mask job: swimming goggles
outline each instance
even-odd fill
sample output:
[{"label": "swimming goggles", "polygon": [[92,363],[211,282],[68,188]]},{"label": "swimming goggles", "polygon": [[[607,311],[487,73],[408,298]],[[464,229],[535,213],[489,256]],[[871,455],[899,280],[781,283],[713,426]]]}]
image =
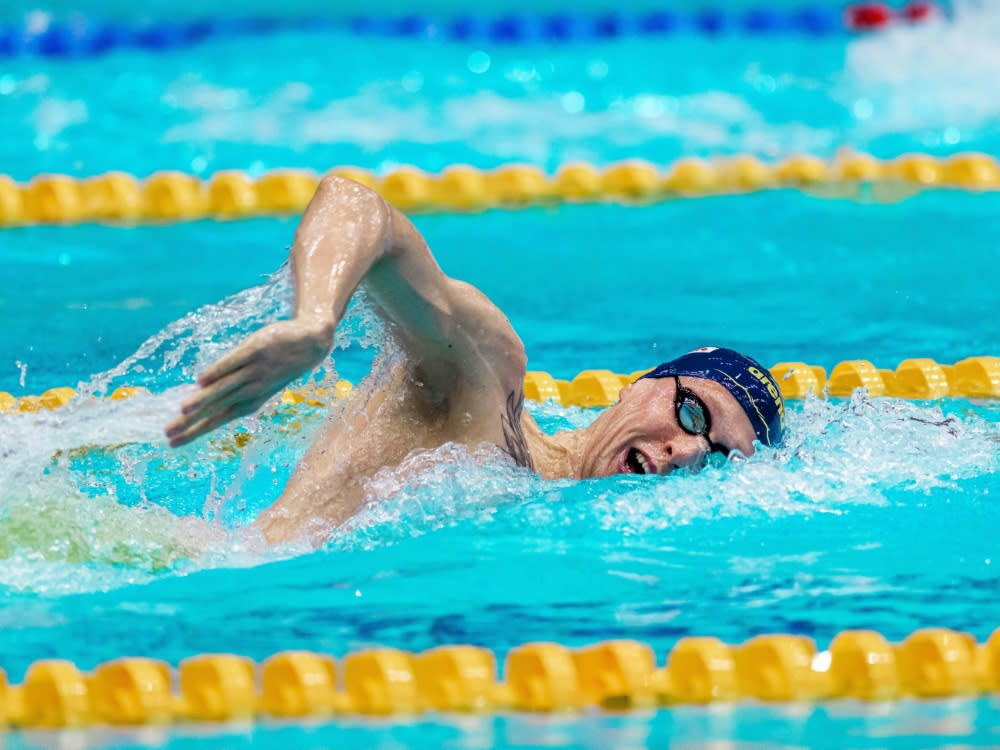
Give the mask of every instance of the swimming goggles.
[{"label": "swimming goggles", "polygon": [[729,456],[731,450],[720,444],[713,442],[709,435],[711,428],[711,415],[706,405],[697,394],[680,383],[679,378],[676,374],[673,378],[675,383],[675,397],[674,402],[676,418],[679,425],[685,432],[691,435],[703,437],[708,444],[711,453],[718,453],[725,457]]}]

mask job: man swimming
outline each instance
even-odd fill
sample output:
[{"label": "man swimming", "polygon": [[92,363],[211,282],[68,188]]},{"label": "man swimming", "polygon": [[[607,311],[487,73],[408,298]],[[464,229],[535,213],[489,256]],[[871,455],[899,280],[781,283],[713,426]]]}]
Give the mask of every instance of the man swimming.
[{"label": "man swimming", "polygon": [[198,377],[199,390],[183,404],[180,416],[166,428],[171,447],[182,445],[233,419],[252,413],[290,381],[320,364],[332,349],[334,332],[352,295],[362,282],[405,357],[360,409],[329,419],[275,503],[257,520],[269,543],[298,540],[315,521],[327,529],[350,518],[365,501],[366,482],[383,468],[396,466],[415,450],[430,450],[450,442],[471,446],[495,444],[519,464],[547,479],[600,477],[619,473],[666,474],[680,468],[697,469],[710,453],[753,455],[755,439],[768,446],[781,441],[785,411],[776,383],[760,364],[729,349],[703,348],[660,366],[621,391],[620,400],[585,428],[546,435],[523,407],[526,353],[507,318],[475,287],[445,276],[413,224],[372,190],[345,178],[324,177],[296,232],[291,258],[295,297],[293,319],[273,323],[251,335]]}]

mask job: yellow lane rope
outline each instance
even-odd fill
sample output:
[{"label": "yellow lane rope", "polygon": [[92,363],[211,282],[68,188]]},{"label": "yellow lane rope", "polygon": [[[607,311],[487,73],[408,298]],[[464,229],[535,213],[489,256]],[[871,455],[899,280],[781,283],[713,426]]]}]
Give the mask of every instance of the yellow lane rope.
[{"label": "yellow lane rope", "polygon": [[[381,176],[358,168],[344,167],[330,170],[372,187],[405,212],[475,211],[493,207],[520,207],[571,202],[651,202],[675,198],[751,192],[776,188],[797,188],[828,197],[897,200],[922,189],[937,188],[989,191],[1000,189],[1000,168],[994,158],[984,153],[967,153],[945,158],[916,153],[885,162],[861,153],[848,153],[828,162],[809,155],[796,155],[773,165],[748,155],[710,161],[683,158],[663,170],[644,160],[627,160],[602,169],[586,163],[568,164],[551,176],[530,165],[512,164],[488,171],[457,164],[436,175],[403,166]],[[84,179],[60,175],[41,175],[22,185],[0,174],[0,227],[34,224],[73,224],[85,222],[165,223],[205,218],[232,219],[301,213],[312,196],[321,177],[310,171],[281,169],[256,178],[239,171],[221,171],[204,180],[182,172],[160,172],[142,180],[126,173],[114,172]]]},{"label": "yellow lane rope", "polygon": [[[786,399],[801,399],[810,392],[838,397],[850,396],[856,389],[863,388],[871,395],[926,400],[935,400],[948,397],[1000,399],[1000,357],[978,356],[964,359],[952,365],[938,363],[931,359],[917,358],[903,360],[895,370],[879,369],[868,360],[847,360],[838,364],[827,374],[824,368],[800,362],[779,363],[769,368]],[[525,379],[525,398],[534,401],[552,401],[565,406],[602,407],[617,403],[619,391],[649,370],[638,370],[627,375],[605,370],[584,370],[570,380],[558,379],[546,372],[537,371],[527,372]],[[30,395],[18,398],[7,392],[0,391],[0,412],[34,412],[59,408],[76,398],[77,392],[68,386],[48,389],[39,396]],[[281,397],[281,404],[305,403],[320,407],[331,400],[343,398],[352,391],[352,383],[342,379],[331,389],[285,390]],[[147,390],[143,388],[119,387],[108,397],[115,400],[125,399]]]},{"label": "yellow lane rope", "polygon": [[710,636],[680,639],[660,668],[652,648],[638,641],[616,640],[572,650],[556,643],[529,643],[513,649],[505,657],[503,682],[498,679],[496,656],[489,650],[469,645],[443,646],[417,654],[384,647],[350,654],[339,663],[328,655],[304,651],[284,651],[259,664],[235,654],[202,654],[182,661],[175,673],[165,661],[134,657],[114,659],[85,674],[67,660],[34,661],[20,686],[9,686],[2,674],[1,724],[17,727],[54,728],[100,725],[163,725],[175,721],[225,722],[270,717],[289,719],[354,715],[417,714],[427,710],[452,712],[624,710],[681,704],[703,704],[751,699],[778,702],[822,701],[841,698],[882,701],[906,697],[939,698],[1000,693],[1000,628],[982,645],[968,634],[941,628],[919,630],[894,645],[876,631],[841,631],[821,655],[811,639],[797,635],[761,635],[734,647]]}]

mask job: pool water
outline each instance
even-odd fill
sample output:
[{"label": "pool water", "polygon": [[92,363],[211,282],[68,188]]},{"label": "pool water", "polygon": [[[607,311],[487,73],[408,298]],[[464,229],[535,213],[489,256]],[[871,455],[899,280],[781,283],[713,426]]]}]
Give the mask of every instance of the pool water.
[{"label": "pool water", "polygon": [[[953,627],[985,639],[1000,622],[995,529],[1000,528],[1000,404],[958,399],[929,403],[855,397],[791,403],[786,446],[694,475],[544,482],[487,451],[441,448],[438,462],[409,477],[381,474],[369,505],[318,550],[264,548],[251,519],[274,499],[324,417],[318,409],[277,407],[176,452],[161,437],[196,372],[248,331],[287,312],[290,290],[282,266],[296,225],[290,218],[138,227],[32,227],[1,232],[0,389],[22,395],[65,384],[100,393],[122,384],[147,386],[154,395],[96,405],[80,400],[57,412],[0,416],[0,663],[15,683],[33,660],[59,656],[86,668],[127,653],[178,661],[197,652],[231,651],[259,659],[289,647],[341,654],[377,644],[418,651],[439,644],[476,643],[502,654],[526,640],[553,640],[573,647],[620,636],[649,642],[660,660],[681,636],[713,634],[735,643],[765,632],[805,633],[823,646],[843,628],[868,627],[895,641],[926,625]],[[747,152],[770,158],[804,150],[826,157],[845,145],[888,157],[913,148],[939,153],[995,147],[997,99],[990,90],[997,12],[962,11],[955,23],[848,41],[688,39],[525,49],[292,35],[207,45],[157,57],[133,52],[73,63],[7,60],[0,88],[13,133],[0,146],[6,171],[22,180],[40,172],[248,169],[352,163],[379,171],[409,162],[431,171],[462,160],[484,167],[519,159],[550,169],[579,157],[604,164],[629,155],[663,163],[679,156]],[[866,358],[885,368],[919,355],[945,362],[1000,352],[996,321],[1000,196],[938,191],[894,203],[831,201],[790,190],[642,206],[579,206],[416,218],[446,272],[480,286],[508,315],[527,346],[530,366],[566,378],[587,367],[629,372],[710,342],[745,349],[763,361],[802,360],[828,367],[843,359]],[[403,722],[344,722],[305,730],[277,725],[228,729],[227,746],[516,746],[643,747],[716,738],[810,746],[909,747],[939,739],[996,745],[997,706],[983,700],[919,704],[682,710],[635,716],[430,718]],[[338,346],[321,377],[361,380],[387,344],[362,299],[338,333]],[[182,727],[177,731],[78,736],[84,746],[191,746],[218,741]],[[548,430],[585,425],[595,412],[547,404],[528,407]],[[26,733],[7,744],[46,747],[49,735]],[[234,448],[236,430],[253,436],[245,449]],[[957,65],[948,52],[975,49]]]},{"label": "pool water", "polygon": [[[805,359],[828,368],[840,360],[862,357],[888,368],[911,356],[931,356],[944,363],[999,349],[992,285],[1000,254],[991,245],[1000,230],[1000,195],[932,191],[889,206],[823,200],[788,190],[751,195],[707,198],[642,207],[578,206],[415,218],[447,273],[477,283],[506,312],[527,346],[530,367],[565,377],[587,368],[602,367],[628,372],[713,340],[741,346],[765,363]],[[7,268],[17,283],[0,294],[0,350],[9,354],[0,365],[0,390],[29,394],[83,380],[124,360],[148,337],[191,311],[262,281],[284,262],[293,236],[295,220],[264,219],[232,223],[203,222],[159,227],[37,227],[4,231],[0,236]],[[337,355],[344,376],[356,381],[366,372],[350,349]],[[192,373],[177,372],[173,380],[149,379],[148,384],[173,385]],[[148,378],[139,372],[131,384],[145,384]]]},{"label": "pool water", "polygon": [[[177,729],[111,730],[100,733],[64,732],[60,738],[91,743],[79,746],[98,748],[143,748],[168,743],[172,749],[218,747],[315,748],[346,747],[430,747],[451,750],[470,748],[527,748],[562,747],[574,750],[643,750],[658,747],[705,747],[705,737],[739,737],[745,747],[849,747],[864,750],[910,750],[915,747],[996,747],[995,709],[986,700],[976,701],[883,705],[875,709],[854,703],[825,706],[810,710],[800,706],[779,708],[759,706],[723,710],[685,707],[655,713],[589,714],[581,717],[520,715],[498,716],[444,716],[421,722],[352,719],[306,727],[267,723],[254,726],[229,726],[208,736],[191,725]],[[18,750],[51,746],[54,733],[34,732],[7,745]]]},{"label": "pool water", "polygon": [[[996,151],[1000,108],[995,71],[999,17],[986,3],[958,2],[954,22],[934,22],[864,37],[728,36],[716,39],[686,34],[556,46],[468,44],[357,36],[345,32],[291,33],[214,42],[157,55],[130,49],[91,59],[65,61],[26,56],[5,59],[0,82],[9,137],[0,146],[6,173],[23,180],[47,170],[85,176],[116,169],[145,175],[157,169],[180,169],[204,176],[226,167],[256,172],[275,167],[304,167],[321,170],[344,163],[378,169],[409,163],[434,172],[459,161],[487,167],[522,159],[550,170],[576,158],[603,164],[622,158],[642,158],[662,164],[681,156],[714,156],[747,152],[774,159],[798,151],[828,157],[844,146],[889,158],[912,149],[941,154],[973,149]],[[182,16],[227,16],[222,3],[204,2]],[[105,13],[91,5],[92,17],[120,16],[109,2]]]}]

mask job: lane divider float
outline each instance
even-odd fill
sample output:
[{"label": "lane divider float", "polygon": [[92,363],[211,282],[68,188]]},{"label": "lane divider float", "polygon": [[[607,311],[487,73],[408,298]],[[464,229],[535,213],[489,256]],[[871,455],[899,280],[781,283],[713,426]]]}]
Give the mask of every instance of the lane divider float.
[{"label": "lane divider float", "polygon": [[653,648],[634,640],[611,640],[574,650],[549,642],[528,643],[510,650],[504,661],[504,680],[499,680],[496,657],[490,650],[470,645],[443,646],[416,654],[383,647],[346,655],[340,663],[328,655],[306,651],[282,651],[260,664],[234,654],[203,654],[183,660],[177,669],[155,658],[127,657],[103,663],[85,675],[71,661],[52,659],[33,662],[20,685],[10,687],[0,671],[2,726],[52,729],[98,725],[165,725],[176,721],[225,722],[271,718],[303,720],[348,715],[414,715],[430,710],[442,712],[576,712],[584,710],[620,711],[678,705],[728,703],[749,699],[770,702],[815,702],[846,698],[867,701],[889,701],[908,697],[931,698],[970,697],[1000,693],[1000,628],[981,645],[971,635],[943,628],[918,630],[896,645],[874,631],[850,630],[839,633],[821,655],[810,638],[799,635],[760,635],[734,647],[712,637],[686,637],[677,642],[660,668]]},{"label": "lane divider float", "polygon": [[[873,397],[891,397],[921,400],[954,398],[1000,399],[1000,357],[977,356],[964,359],[952,365],[940,364],[929,358],[904,359],[895,370],[878,368],[869,360],[849,360],[838,363],[828,374],[823,367],[799,362],[779,363],[770,368],[785,399],[791,400],[804,398],[811,393],[819,396],[848,397],[860,387]],[[550,401],[564,406],[605,407],[617,403],[620,390],[649,370],[638,370],[626,375],[603,369],[583,370],[570,380],[555,378],[547,372],[533,371],[526,373],[524,384],[526,399],[539,402]],[[79,395],[70,387],[56,387],[39,394],[19,397],[0,391],[0,412],[29,413],[62,408]],[[324,406],[349,395],[354,387],[349,381],[340,380],[331,388],[314,388],[307,390],[286,389],[279,398],[281,405],[305,404],[312,406]],[[108,398],[112,400],[127,399],[141,393],[150,393],[146,388],[122,386],[113,391]]]},{"label": "lane divider float", "polygon": [[[381,176],[356,167],[336,167],[328,173],[349,178],[373,188],[404,212],[472,212],[495,208],[517,208],[573,203],[617,202],[643,204],[678,198],[757,192],[772,189],[800,189],[822,197],[895,201],[924,189],[947,188],[974,191],[1000,190],[1000,166],[992,156],[982,153],[964,153],[945,158],[915,152],[884,162],[865,154],[851,152],[828,162],[809,155],[796,155],[777,163],[765,163],[750,155],[716,160],[680,159],[663,170],[644,160],[627,160],[602,168],[586,163],[569,163],[550,176],[532,165],[510,164],[489,171],[466,165],[453,165],[434,175],[412,167],[400,167]],[[221,171],[204,180],[189,174],[172,171],[159,172],[142,180],[126,173],[112,172],[89,178],[76,178],[64,175],[40,175],[24,185],[0,174],[0,227],[39,224],[75,224],[88,222],[139,223],[168,223],[209,218],[224,220],[299,214],[304,210],[322,178],[309,170],[278,169],[255,178],[241,171]]]},{"label": "lane divider float", "polygon": [[793,34],[825,36],[847,32],[877,31],[943,16],[942,6],[927,0],[913,0],[898,11],[883,2],[860,2],[841,9],[818,3],[797,8],[759,7],[737,12],[720,5],[687,12],[670,9],[635,12],[624,10],[599,13],[571,12],[547,14],[513,14],[491,17],[469,13],[444,19],[416,13],[401,16],[359,15],[346,18],[332,15],[292,16],[236,16],[147,22],[136,25],[75,17],[63,21],[41,12],[31,13],[22,24],[0,25],[0,58],[29,55],[56,58],[85,58],[128,49],[160,54],[214,40],[260,37],[283,33],[327,33],[335,29],[366,37],[434,39],[456,42],[504,44],[591,42],[626,37],[654,37],[675,34],[694,34],[714,37],[730,34],[762,35]]},{"label": "lane divider float", "polygon": [[348,28],[361,35],[386,37],[439,38],[451,41],[508,44],[583,42],[629,37],[663,36],[673,34],[693,34],[714,37],[731,34],[760,35],[797,34],[816,36],[883,30],[896,26],[913,24],[944,16],[943,9],[937,4],[923,0],[913,0],[897,11],[887,4],[879,2],[854,3],[843,9],[819,4],[790,8],[760,6],[741,10],[708,6],[689,11],[668,8],[639,12],[622,10],[591,14],[583,12],[566,12],[547,15],[517,14],[489,17],[467,14],[449,19],[442,19],[416,14],[397,17],[358,16],[348,20]]}]

